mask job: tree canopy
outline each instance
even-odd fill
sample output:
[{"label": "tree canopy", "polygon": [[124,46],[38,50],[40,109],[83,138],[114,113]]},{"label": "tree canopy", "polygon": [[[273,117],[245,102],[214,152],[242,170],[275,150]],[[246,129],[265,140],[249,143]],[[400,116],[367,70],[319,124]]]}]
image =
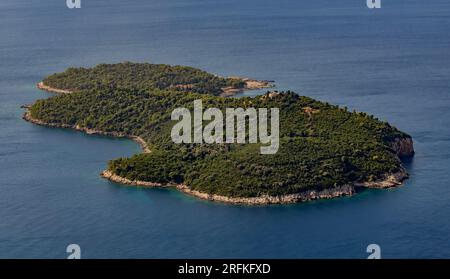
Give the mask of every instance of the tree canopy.
[{"label": "tree canopy", "polygon": [[[345,109],[302,96],[290,91],[245,98],[225,98],[216,95],[225,84],[238,81],[220,78],[197,69],[178,66],[124,63],[114,65],[103,64],[90,69],[69,69],[63,73],[50,76],[43,81],[48,85],[62,89],[71,89],[77,92],[37,101],[30,109],[32,117],[49,123],[83,127],[109,132],[114,132],[141,137],[151,146],[152,152],[134,155],[130,158],[119,158],[109,162],[108,169],[118,175],[133,180],[166,183],[184,183],[192,189],[207,193],[235,197],[255,197],[263,195],[278,195],[296,193],[312,189],[320,190],[332,188],[360,181],[372,181],[387,173],[397,172],[403,166],[390,144],[397,138],[410,137],[389,124],[364,113],[350,112]],[[205,107],[216,107],[222,109],[230,107],[280,108],[280,147],[278,153],[271,155],[260,155],[260,144],[176,144],[171,141],[170,131],[175,122],[170,119],[172,109],[179,107],[191,108],[195,99],[201,99]],[[179,84],[194,84],[189,90],[185,88],[180,91]]]}]

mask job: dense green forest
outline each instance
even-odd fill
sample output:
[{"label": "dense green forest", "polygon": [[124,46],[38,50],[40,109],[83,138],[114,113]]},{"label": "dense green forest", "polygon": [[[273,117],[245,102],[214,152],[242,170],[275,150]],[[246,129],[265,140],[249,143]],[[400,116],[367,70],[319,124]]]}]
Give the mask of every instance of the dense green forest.
[{"label": "dense green forest", "polygon": [[192,67],[180,66],[171,66],[163,64],[135,63],[125,62],[116,64],[101,64],[91,68],[70,68],[63,72],[51,75],[43,80],[45,85],[55,88],[76,91],[92,89],[108,89],[112,88],[125,89],[131,89],[139,91],[144,91],[157,88],[160,89],[173,89],[179,91],[186,91],[207,94],[211,94],[218,95],[222,92],[222,88],[229,87],[240,88],[244,87],[245,83],[242,79],[236,78],[223,78]]},{"label": "dense green forest", "polygon": [[[44,83],[58,88],[77,89],[75,93],[55,96],[45,100],[39,100],[30,109],[32,117],[49,123],[66,124],[142,137],[151,145],[152,153],[138,154],[130,158],[121,158],[110,161],[108,167],[114,173],[132,180],[167,183],[184,183],[193,189],[208,193],[236,197],[249,197],[295,193],[310,189],[322,189],[335,187],[358,181],[371,181],[386,173],[398,171],[401,167],[401,162],[391,147],[391,142],[396,138],[409,136],[386,123],[364,113],[350,112],[343,108],[314,100],[289,91],[276,94],[267,94],[252,98],[226,98],[215,96],[217,92],[211,89],[211,94],[202,94],[211,88],[219,88],[229,81],[221,79],[196,69],[158,65],[125,63],[116,65],[101,65],[91,69],[70,69],[63,73],[50,76]],[[260,155],[259,144],[176,144],[171,141],[170,132],[175,122],[171,120],[171,111],[177,107],[192,108],[195,99],[201,99],[205,108],[210,107],[226,108],[231,107],[280,108],[280,147],[278,153],[271,155]],[[196,92],[180,92],[169,85],[193,83],[198,85]]]}]

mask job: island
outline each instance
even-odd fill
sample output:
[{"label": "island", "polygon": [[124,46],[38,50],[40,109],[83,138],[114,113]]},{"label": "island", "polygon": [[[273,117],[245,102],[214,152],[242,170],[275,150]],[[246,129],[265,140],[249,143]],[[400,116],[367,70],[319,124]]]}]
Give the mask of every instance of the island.
[{"label": "island", "polygon": [[[187,194],[207,200],[250,205],[283,204],[352,195],[365,188],[387,188],[401,185],[408,176],[401,159],[414,156],[413,140],[410,136],[389,124],[363,112],[350,111],[346,108],[319,101],[288,91],[283,92],[269,91],[265,94],[254,97],[228,98],[233,95],[244,90],[273,87],[273,82],[235,77],[222,77],[191,67],[156,64],[124,62],[116,64],[103,64],[90,68],[70,68],[63,72],[51,75],[38,84],[38,88],[58,94],[47,99],[39,100],[27,108],[23,118],[30,122],[43,126],[75,129],[86,133],[134,139],[143,147],[143,152],[128,158],[112,159],[101,175],[105,178],[117,183],[145,187],[173,187]],[[174,122],[171,118],[171,112],[178,107],[192,108],[193,100],[201,100],[205,107],[223,109],[232,107],[279,108],[280,141],[278,153],[269,155],[259,153],[260,143],[238,144],[175,144],[170,135]]]}]

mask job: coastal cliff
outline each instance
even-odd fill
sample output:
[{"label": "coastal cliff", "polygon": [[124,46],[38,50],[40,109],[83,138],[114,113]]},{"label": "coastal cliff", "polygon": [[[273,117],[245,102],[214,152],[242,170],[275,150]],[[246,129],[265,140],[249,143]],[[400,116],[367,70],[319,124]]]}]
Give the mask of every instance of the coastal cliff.
[{"label": "coastal cliff", "polygon": [[415,153],[413,145],[413,141],[411,137],[398,137],[400,138],[395,138],[391,143],[391,147],[395,152],[399,158],[404,158],[413,157]]}]

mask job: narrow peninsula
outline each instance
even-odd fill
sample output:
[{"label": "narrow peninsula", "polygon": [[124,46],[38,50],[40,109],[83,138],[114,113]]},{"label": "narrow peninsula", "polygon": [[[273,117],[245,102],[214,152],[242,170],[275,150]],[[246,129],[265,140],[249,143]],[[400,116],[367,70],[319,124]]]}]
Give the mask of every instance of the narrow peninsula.
[{"label": "narrow peninsula", "polygon": [[[225,98],[245,90],[273,87],[272,82],[234,77],[223,78],[191,67],[125,62],[117,64],[102,64],[92,68],[70,68],[63,72],[49,76],[36,86],[41,89],[58,94],[47,99],[39,100],[28,107],[23,119],[39,125],[73,129],[92,134],[131,138],[142,145],[144,152],[131,157],[111,160],[102,176],[119,184],[147,187],[174,187],[183,192],[203,199],[238,204],[282,204],[353,195],[358,189],[371,188],[387,188],[401,185],[408,175],[402,163],[402,158],[414,156],[413,142],[410,136],[387,123],[365,113],[355,112],[288,91],[284,92],[271,91],[257,97]],[[280,150],[274,155],[263,155],[259,153],[260,143],[244,144],[176,144],[171,140],[170,131],[175,122],[171,120],[171,112],[178,107],[192,108],[193,101],[201,99],[205,107],[225,109],[231,107],[280,108]]]}]

